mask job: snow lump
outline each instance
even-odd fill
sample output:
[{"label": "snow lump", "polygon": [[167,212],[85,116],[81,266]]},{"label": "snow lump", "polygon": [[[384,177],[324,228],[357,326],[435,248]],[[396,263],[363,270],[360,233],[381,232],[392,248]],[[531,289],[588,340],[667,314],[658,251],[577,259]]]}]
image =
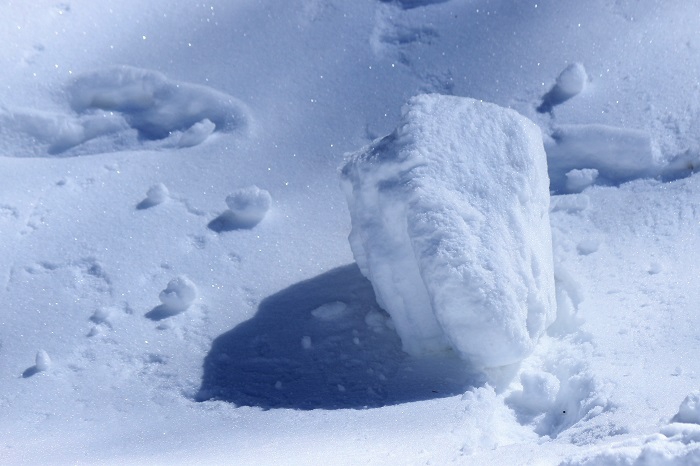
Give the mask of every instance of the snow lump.
[{"label": "snow lump", "polygon": [[269,192],[254,185],[238,189],[226,197],[226,203],[229,208],[225,215],[228,222],[238,228],[251,228],[261,222],[271,207],[272,199]]},{"label": "snow lump", "polygon": [[198,294],[196,285],[186,276],[182,275],[171,280],[163,291],[159,294],[159,298],[165,310],[172,314],[177,314],[186,310],[196,299]]},{"label": "snow lump", "polygon": [[517,112],[472,99],[438,95],[416,96],[405,106],[400,124],[393,133],[350,155],[341,171],[341,183],[347,198],[352,222],[350,245],[361,272],[372,282],[379,304],[390,314],[406,351],[414,355],[451,349],[478,367],[494,367],[515,363],[528,355],[556,314],[549,214],[549,181],[541,134],[537,126]]}]

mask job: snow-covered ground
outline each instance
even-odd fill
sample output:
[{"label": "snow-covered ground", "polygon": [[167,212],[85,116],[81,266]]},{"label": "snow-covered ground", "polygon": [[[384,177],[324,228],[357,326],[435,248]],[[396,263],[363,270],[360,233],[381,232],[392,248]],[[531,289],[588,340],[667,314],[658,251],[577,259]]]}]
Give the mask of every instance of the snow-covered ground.
[{"label": "snow-covered ground", "polygon": [[[698,464],[700,460],[700,286],[700,175],[693,175],[700,164],[700,4],[643,0],[375,0],[97,1],[11,0],[0,8],[0,345],[0,464],[144,463],[315,464]],[[549,213],[557,310],[554,322],[522,362],[486,370],[451,351],[406,353],[393,318],[376,302],[377,281],[370,282],[356,264],[350,244],[351,214],[338,172],[347,157],[397,129],[405,102],[423,92],[475,98],[517,111],[541,129],[551,185]],[[487,245],[516,253],[520,244]],[[512,194],[502,186],[486,192]]]}]

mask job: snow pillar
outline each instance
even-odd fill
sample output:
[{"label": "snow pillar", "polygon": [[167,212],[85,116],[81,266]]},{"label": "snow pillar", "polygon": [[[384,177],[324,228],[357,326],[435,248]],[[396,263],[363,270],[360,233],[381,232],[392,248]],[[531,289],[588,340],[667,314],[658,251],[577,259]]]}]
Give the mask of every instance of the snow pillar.
[{"label": "snow pillar", "polygon": [[535,124],[514,111],[472,99],[438,95],[421,95],[409,100],[396,131],[349,156],[341,171],[341,184],[346,195],[352,220],[350,245],[362,273],[372,282],[379,304],[391,315],[405,350],[413,355],[451,349],[478,367],[496,367],[517,362],[527,356],[556,314],[549,207],[549,178],[540,130]]}]

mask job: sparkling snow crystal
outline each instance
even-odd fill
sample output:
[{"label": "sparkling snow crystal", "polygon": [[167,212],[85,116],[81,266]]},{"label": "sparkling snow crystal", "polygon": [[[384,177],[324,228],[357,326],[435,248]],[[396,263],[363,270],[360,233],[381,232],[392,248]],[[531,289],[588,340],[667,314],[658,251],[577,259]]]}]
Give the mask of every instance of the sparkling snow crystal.
[{"label": "sparkling snow crystal", "polygon": [[476,366],[491,367],[515,363],[530,353],[539,337],[555,317],[555,307],[551,236],[548,213],[549,201],[547,166],[539,128],[516,112],[471,99],[436,95],[415,96],[404,109],[402,121],[393,133],[350,156],[340,175],[353,222],[349,240],[358,265],[373,284],[379,304],[390,313],[407,352],[417,354],[452,348]]}]

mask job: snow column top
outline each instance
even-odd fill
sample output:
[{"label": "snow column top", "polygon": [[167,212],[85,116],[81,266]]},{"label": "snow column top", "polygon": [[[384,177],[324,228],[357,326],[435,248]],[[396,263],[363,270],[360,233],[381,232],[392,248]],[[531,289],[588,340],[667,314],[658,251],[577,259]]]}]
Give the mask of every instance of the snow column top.
[{"label": "snow column top", "polygon": [[477,367],[497,367],[517,362],[527,356],[556,314],[552,256],[547,165],[540,130],[535,124],[514,111],[472,99],[438,95],[423,95],[412,98],[405,107],[399,127],[391,134],[348,156],[340,175],[352,218],[350,245],[362,273],[372,282],[379,305],[390,313],[406,352],[416,355],[452,348]]}]

